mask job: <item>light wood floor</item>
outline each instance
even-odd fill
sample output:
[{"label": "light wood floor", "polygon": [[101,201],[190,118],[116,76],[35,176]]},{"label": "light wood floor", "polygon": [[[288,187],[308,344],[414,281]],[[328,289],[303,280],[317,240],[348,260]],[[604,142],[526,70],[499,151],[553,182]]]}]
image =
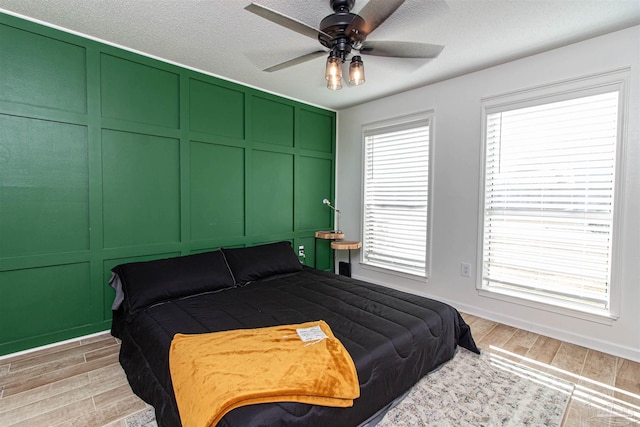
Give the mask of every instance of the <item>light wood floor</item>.
[{"label": "light wood floor", "polygon": [[[0,426],[76,426],[89,427],[93,426],[126,427],[125,417],[145,409],[147,405],[132,393],[117,358],[120,343],[106,332],[97,336],[24,354],[0,359]],[[582,403],[596,398],[599,406],[616,410],[640,413],[640,363],[627,360],[469,315],[462,315],[471,327],[475,340],[483,350],[535,367],[576,384],[562,427],[580,426],[593,406]],[[629,425],[640,426],[640,421]]]}]

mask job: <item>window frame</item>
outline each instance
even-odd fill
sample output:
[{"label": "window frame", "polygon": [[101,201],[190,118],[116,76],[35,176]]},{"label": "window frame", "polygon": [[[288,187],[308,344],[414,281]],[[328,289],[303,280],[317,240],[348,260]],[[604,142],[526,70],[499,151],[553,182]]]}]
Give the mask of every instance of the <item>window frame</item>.
[{"label": "window frame", "polygon": [[[361,132],[362,141],[361,198],[362,207],[361,212],[361,225],[360,230],[363,247],[360,254],[359,261],[362,268],[382,273],[395,275],[412,280],[423,282],[429,278],[431,273],[432,223],[433,178],[434,170],[433,166],[434,142],[434,110],[428,110],[415,113],[363,124]],[[366,261],[365,222],[366,211],[365,200],[366,174],[367,169],[366,144],[366,138],[372,134],[378,134],[416,127],[422,127],[426,125],[429,127],[428,154],[427,212],[425,244],[425,269],[424,274],[392,268]]]},{"label": "window frame", "polygon": [[[605,324],[610,324],[619,317],[622,286],[619,280],[622,274],[621,258],[622,250],[622,242],[621,227],[623,223],[624,202],[623,198],[625,181],[624,164],[626,150],[628,106],[628,95],[630,68],[625,68],[563,81],[514,92],[482,98],[480,172],[477,253],[476,288],[480,296],[492,298],[573,317]],[[611,248],[609,292],[610,297],[608,310],[593,310],[561,303],[558,299],[528,295],[524,292],[486,289],[483,285],[484,236],[487,139],[487,116],[492,113],[552,103],[612,91],[619,91],[617,141],[614,171],[615,183],[613,194],[613,214],[611,236],[612,243]]]}]

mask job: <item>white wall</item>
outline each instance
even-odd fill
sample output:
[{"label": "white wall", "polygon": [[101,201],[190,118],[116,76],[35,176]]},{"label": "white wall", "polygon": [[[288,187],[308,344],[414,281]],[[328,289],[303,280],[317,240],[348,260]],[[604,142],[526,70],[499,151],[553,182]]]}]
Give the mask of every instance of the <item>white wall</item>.
[{"label": "white wall", "polygon": [[[361,130],[364,124],[426,110],[434,110],[434,154],[433,163],[432,274],[428,281],[420,281],[363,268],[359,262],[359,253],[353,253],[353,277],[445,301],[463,311],[517,327],[635,360],[640,361],[640,78],[640,26],[631,28],[421,88],[343,110],[338,113],[337,203],[342,212],[341,227],[349,239],[361,238],[362,137]],[[631,67],[629,110],[627,123],[622,235],[622,271],[616,286],[622,286],[622,294],[619,319],[606,324],[481,296],[476,289],[475,279],[460,277],[460,262],[472,263],[472,277],[477,274],[481,129],[481,98],[552,83],[625,67]]]}]

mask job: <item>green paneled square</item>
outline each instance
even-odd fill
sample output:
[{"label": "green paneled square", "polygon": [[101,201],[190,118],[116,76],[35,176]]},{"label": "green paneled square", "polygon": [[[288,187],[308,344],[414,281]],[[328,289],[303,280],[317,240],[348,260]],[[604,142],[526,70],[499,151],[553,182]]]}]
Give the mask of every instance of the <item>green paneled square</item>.
[{"label": "green paneled square", "polygon": [[255,96],[253,98],[252,125],[252,131],[253,139],[257,141],[287,146],[293,146],[294,130],[294,108],[291,106]]},{"label": "green paneled square", "polygon": [[4,343],[85,325],[90,323],[90,283],[88,263],[71,264],[0,272],[0,341]]},{"label": "green paneled square", "polygon": [[331,220],[334,211],[322,203],[323,198],[331,199],[332,189],[332,161],[328,159],[322,159],[300,156],[298,162],[298,179],[295,186],[299,189],[296,207],[296,216],[297,230],[303,230],[307,229],[316,230],[323,230],[331,228]]},{"label": "green paneled square", "polygon": [[315,268],[322,270],[331,271],[334,258],[334,253],[330,246],[331,241],[326,239],[317,239],[316,245],[315,262]]},{"label": "green paneled square", "polygon": [[89,248],[89,209],[87,129],[82,126],[11,116],[0,115],[0,257],[9,257],[85,250]]},{"label": "green paneled square", "polygon": [[251,173],[252,201],[252,212],[253,234],[269,234],[283,232],[289,232],[293,230],[293,190],[294,186],[293,165],[293,155],[261,151],[253,151],[253,165]]},{"label": "green paneled square", "polygon": [[331,153],[333,149],[333,141],[335,130],[334,125],[333,116],[311,111],[301,108],[299,116],[299,128],[297,132],[297,139],[296,146],[300,148],[318,151],[327,153]]},{"label": "green paneled square", "polygon": [[104,246],[108,248],[168,242],[176,242],[180,240],[180,176],[179,141],[175,139],[116,131],[104,130],[102,136],[103,172],[103,206]]},{"label": "green paneled square", "polygon": [[85,48],[0,24],[0,100],[66,111],[82,113],[86,113],[86,67]]},{"label": "green paneled square", "polygon": [[244,130],[245,96],[244,92],[193,79],[190,81],[189,104],[189,121],[191,130],[216,135],[244,139]]},{"label": "green paneled square", "polygon": [[141,123],[173,128],[179,128],[179,75],[163,70],[125,59],[103,54],[101,58],[101,89],[102,115],[106,117]]},{"label": "green paneled square", "polygon": [[191,240],[202,240],[233,236],[244,236],[245,228],[245,182],[244,149],[242,148],[195,142],[191,142],[190,154],[191,216]]}]

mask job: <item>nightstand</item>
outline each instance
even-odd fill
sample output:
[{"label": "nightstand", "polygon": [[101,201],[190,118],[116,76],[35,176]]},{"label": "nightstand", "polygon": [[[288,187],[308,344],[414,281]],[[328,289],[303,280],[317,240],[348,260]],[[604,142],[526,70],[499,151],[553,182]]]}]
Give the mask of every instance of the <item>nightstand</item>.
[{"label": "nightstand", "polygon": [[338,240],[331,242],[331,247],[334,251],[337,250],[348,250],[349,258],[348,264],[342,263],[341,261],[339,268],[339,274],[349,277],[351,277],[351,250],[358,249],[362,248],[362,243],[358,241],[352,241]]}]

